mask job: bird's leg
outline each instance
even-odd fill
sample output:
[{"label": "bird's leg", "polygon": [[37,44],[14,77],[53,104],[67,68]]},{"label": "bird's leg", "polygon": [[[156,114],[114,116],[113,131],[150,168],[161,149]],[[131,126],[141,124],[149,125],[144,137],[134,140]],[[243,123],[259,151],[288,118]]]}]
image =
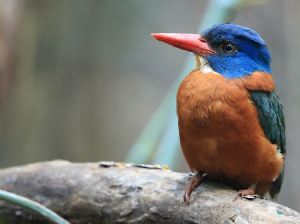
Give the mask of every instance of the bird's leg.
[{"label": "bird's leg", "polygon": [[245,197],[243,196],[251,195],[255,195],[255,191],[257,184],[257,182],[255,182],[251,184],[249,188],[244,190],[240,190],[236,196],[234,197],[233,202],[235,201],[238,196]]},{"label": "bird's leg", "polygon": [[190,202],[190,196],[193,190],[197,187],[204,181],[209,179],[209,176],[205,175],[206,176],[202,176],[198,171],[192,178],[190,182],[187,186],[185,190],[184,199],[184,200],[188,205]]}]

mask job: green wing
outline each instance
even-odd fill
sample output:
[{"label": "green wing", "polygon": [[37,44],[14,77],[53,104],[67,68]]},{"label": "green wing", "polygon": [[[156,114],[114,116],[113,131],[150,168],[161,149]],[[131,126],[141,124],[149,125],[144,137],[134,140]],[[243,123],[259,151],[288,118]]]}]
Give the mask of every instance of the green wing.
[{"label": "green wing", "polygon": [[[273,144],[277,144],[279,150],[281,154],[285,155],[286,151],[285,125],[284,116],[284,112],[282,104],[280,100],[275,91],[271,92],[261,91],[250,91],[251,99],[256,107],[258,111],[260,123],[269,141]],[[272,199],[276,198],[280,190],[283,181],[284,171],[284,166],[281,172],[277,179],[273,182],[271,187],[269,193]]]}]

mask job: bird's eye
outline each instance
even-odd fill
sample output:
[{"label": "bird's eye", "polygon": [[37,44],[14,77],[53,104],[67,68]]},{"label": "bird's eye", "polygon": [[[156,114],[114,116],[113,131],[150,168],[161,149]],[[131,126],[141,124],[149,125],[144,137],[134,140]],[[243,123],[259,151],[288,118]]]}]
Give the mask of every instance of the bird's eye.
[{"label": "bird's eye", "polygon": [[231,43],[226,43],[222,45],[221,44],[221,48],[224,53],[231,54],[237,51],[236,46],[235,44]]}]

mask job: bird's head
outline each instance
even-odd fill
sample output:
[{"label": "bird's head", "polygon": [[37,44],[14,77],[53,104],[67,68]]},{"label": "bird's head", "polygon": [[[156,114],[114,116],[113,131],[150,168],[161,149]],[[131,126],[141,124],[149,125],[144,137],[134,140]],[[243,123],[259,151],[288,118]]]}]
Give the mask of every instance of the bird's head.
[{"label": "bird's head", "polygon": [[230,79],[244,77],[256,71],[271,73],[270,67],[271,59],[269,51],[263,39],[258,34],[258,33],[248,28],[237,25],[225,23],[221,23],[213,26],[205,31],[201,34],[188,34],[162,33],[152,34],[156,39],[181,49],[193,52],[195,54],[196,58],[195,68],[199,69],[203,72],[208,72],[212,70]]}]

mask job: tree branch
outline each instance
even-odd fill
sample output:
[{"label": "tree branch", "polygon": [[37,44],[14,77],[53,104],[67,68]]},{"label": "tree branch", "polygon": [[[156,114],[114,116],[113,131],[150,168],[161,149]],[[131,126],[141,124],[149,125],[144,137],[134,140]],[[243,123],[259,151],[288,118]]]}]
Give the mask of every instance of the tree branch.
[{"label": "tree branch", "polygon": [[[20,167],[16,167],[0,170],[0,189],[21,195],[42,204],[74,224],[81,223],[300,223],[300,214],[289,208],[264,199],[256,199],[252,200],[242,199],[232,202],[233,197],[238,192],[226,186],[213,182],[204,182],[192,193],[190,206],[183,203],[183,192],[191,177],[189,175],[165,170],[138,167],[114,166],[115,163],[102,164],[90,163],[81,164],[64,161],[52,161],[32,164]],[[13,223],[45,223],[47,222],[37,215],[6,202],[0,200],[0,214],[6,214]]]}]

